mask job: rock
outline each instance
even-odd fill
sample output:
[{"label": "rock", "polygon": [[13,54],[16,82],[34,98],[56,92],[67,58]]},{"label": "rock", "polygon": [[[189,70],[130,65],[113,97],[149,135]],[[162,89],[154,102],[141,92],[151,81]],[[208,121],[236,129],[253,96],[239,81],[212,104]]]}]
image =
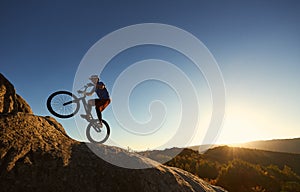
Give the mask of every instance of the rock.
[{"label": "rock", "polygon": [[[26,107],[22,107],[22,112],[12,113],[16,106],[11,102],[13,107],[4,108],[7,113],[0,115],[0,187],[1,191],[87,191],[102,191],[109,192],[128,191],[132,192],[136,191],[151,192],[164,191],[185,192],[193,191],[206,192],[223,192],[223,189],[210,185],[199,178],[187,172],[177,168],[167,167],[147,158],[116,147],[87,144],[73,140],[66,133],[63,127],[54,118],[37,116],[27,113],[23,113]],[[91,145],[95,149],[104,153],[107,159],[120,159],[125,161],[129,161],[154,168],[142,169],[128,169],[115,166],[100,158],[90,149]],[[10,92],[10,97],[15,93]],[[12,91],[12,87],[8,88]]]},{"label": "rock", "polygon": [[17,112],[17,108],[16,97],[14,86],[0,73],[0,114],[11,113],[15,114]]},{"label": "rock", "polygon": [[17,95],[14,87],[0,72],[0,114],[16,114],[17,112],[21,112],[28,113],[32,114],[32,111],[30,107],[27,103],[21,96]]},{"label": "rock", "polygon": [[17,107],[18,105],[17,111],[20,112],[26,113],[33,114],[31,107],[29,105],[20,95],[16,94],[16,99]]}]

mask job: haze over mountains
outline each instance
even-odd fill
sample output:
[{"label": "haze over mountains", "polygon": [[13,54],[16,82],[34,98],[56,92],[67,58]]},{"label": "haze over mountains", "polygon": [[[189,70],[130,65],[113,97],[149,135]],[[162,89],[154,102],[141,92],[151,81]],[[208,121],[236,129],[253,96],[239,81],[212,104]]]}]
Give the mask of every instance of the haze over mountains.
[{"label": "haze over mountains", "polygon": [[[281,139],[265,140],[261,140],[243,143],[229,144],[228,145],[228,146],[237,147],[241,147],[245,148],[262,150],[278,152],[293,153],[300,153],[300,138],[295,138],[291,139]],[[215,144],[217,145],[204,145],[187,147],[190,149],[201,152],[205,152],[207,150],[215,147],[227,145],[225,144],[219,144],[221,145]]]},{"label": "haze over mountains", "polygon": [[300,153],[300,138],[296,138],[292,139],[276,139],[272,140],[256,141],[238,144],[230,145],[233,146],[242,147],[256,149],[271,151],[283,152],[290,153]]}]

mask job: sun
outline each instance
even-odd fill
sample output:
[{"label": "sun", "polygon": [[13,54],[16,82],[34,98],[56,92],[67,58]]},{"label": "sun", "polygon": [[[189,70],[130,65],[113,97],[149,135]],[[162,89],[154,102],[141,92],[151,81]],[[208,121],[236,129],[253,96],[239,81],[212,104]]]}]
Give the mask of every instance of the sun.
[{"label": "sun", "polygon": [[247,107],[242,107],[242,104],[237,106],[233,106],[228,109],[226,115],[221,133],[217,143],[224,144],[242,143],[257,140],[265,139],[274,137],[274,132],[276,135],[276,129],[275,129],[278,125],[274,124],[270,117],[271,113],[267,113],[267,111],[259,108]]}]

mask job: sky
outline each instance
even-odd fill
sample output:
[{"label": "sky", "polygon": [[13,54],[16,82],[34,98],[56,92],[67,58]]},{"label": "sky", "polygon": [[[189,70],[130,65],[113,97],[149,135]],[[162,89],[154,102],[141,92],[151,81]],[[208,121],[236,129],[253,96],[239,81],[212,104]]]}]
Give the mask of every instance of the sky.
[{"label": "sky", "polygon": [[[85,55],[100,39],[117,30],[131,25],[147,23],[158,23],[174,26],[188,32],[200,40],[212,54],[222,74],[226,91],[225,116],[214,141],[219,144],[283,138],[294,138],[300,136],[300,84],[300,10],[300,1],[255,1],[193,1],[72,1],[17,1],[1,0],[0,5],[0,70],[15,86],[17,93],[27,101],[35,114],[43,116],[51,115],[46,107],[47,97],[53,92],[59,90],[73,90],[74,80]],[[110,123],[112,131],[108,144],[121,146],[139,150],[151,148],[158,148],[172,138],[182,115],[200,114],[193,137],[186,145],[200,145],[209,123],[213,104],[210,87],[204,74],[198,71],[190,60],[183,55],[167,47],[151,45],[144,45],[130,48],[116,55],[102,71],[101,76],[112,96],[112,103],[103,113],[104,118]],[[131,114],[137,122],[144,123],[152,119],[151,105],[157,101],[166,116],[163,125],[155,133],[142,136],[130,133],[120,126],[114,115],[114,102],[116,82],[124,71],[140,61],[144,61],[149,59],[162,60],[173,64],[188,75],[194,86],[198,101],[193,107],[183,113],[181,106],[189,99],[182,100],[171,86],[154,79],[145,81],[137,85],[128,99]],[[86,122],[72,118],[68,120],[56,118],[63,125],[70,136],[78,140],[85,140],[84,133]],[[164,76],[168,77],[168,72],[163,71]],[[180,141],[172,145],[181,145]],[[131,75],[130,80],[135,78]]]}]

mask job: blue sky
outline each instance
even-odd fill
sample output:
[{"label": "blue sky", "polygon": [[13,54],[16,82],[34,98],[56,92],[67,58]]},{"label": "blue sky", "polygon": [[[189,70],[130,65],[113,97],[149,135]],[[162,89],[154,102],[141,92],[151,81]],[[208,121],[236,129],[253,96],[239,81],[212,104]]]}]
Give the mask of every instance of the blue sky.
[{"label": "blue sky", "polygon": [[[262,139],[284,138],[299,137],[300,133],[300,96],[299,76],[300,68],[300,3],[296,1],[168,1],[38,1],[7,1],[0,1],[0,70],[15,86],[17,92],[27,100],[36,115],[50,115],[45,104],[48,95],[57,90],[72,90],[74,78],[78,66],[86,52],[100,39],[106,35],[120,28],[139,23],[162,23],[175,26],[187,31],[201,40],[214,56],[222,72],[226,88],[226,112],[222,130],[218,138],[218,143],[228,143]],[[149,46],[129,50],[116,57],[108,67],[102,77],[110,92],[115,80],[124,67],[143,59],[152,57],[177,63],[178,67],[185,59],[169,50]],[[148,89],[146,83],[139,86],[130,101],[133,112],[136,111],[136,118],[143,120],[148,118],[145,111],[145,116],[141,115],[144,108],[136,107],[151,99],[150,95],[143,100],[139,100],[141,94]],[[207,105],[200,110],[210,111],[209,96],[205,83],[198,91],[203,94],[203,100],[199,102]],[[128,144],[115,127],[112,137],[115,141],[136,148],[140,148],[133,142]],[[163,85],[150,82],[150,86],[160,92],[163,98],[173,92]],[[63,124],[70,135],[75,138],[80,139],[78,133],[73,130],[73,122],[57,119]],[[104,114],[109,122],[112,111],[110,106]],[[203,77],[193,78],[197,82],[204,81]],[[113,65],[122,61],[124,65]],[[193,76],[191,68],[186,70]],[[199,144],[196,139],[192,144]],[[172,106],[172,102],[166,104]],[[173,118],[178,117],[174,114]]]}]

